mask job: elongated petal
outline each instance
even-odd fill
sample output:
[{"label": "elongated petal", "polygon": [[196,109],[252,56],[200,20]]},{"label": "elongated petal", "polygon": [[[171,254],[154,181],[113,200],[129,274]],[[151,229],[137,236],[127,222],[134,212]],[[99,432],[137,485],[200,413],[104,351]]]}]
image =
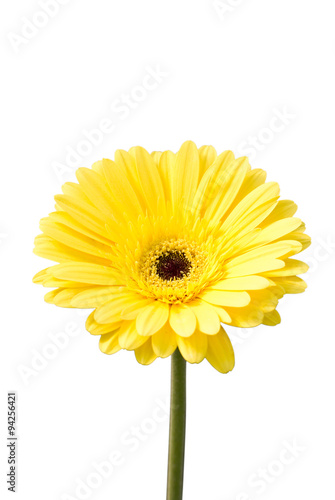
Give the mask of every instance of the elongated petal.
[{"label": "elongated petal", "polygon": [[194,196],[197,188],[199,176],[199,154],[195,144],[191,141],[186,141],[181,147],[176,157],[175,176],[173,186],[173,201],[175,208],[181,204],[191,211],[193,206]]},{"label": "elongated petal", "polygon": [[225,173],[234,162],[234,154],[230,151],[225,151],[218,156],[210,167],[207,168],[202,177],[195,193],[193,202],[198,214],[203,216],[208,207],[213,201],[220,190],[224,177]]},{"label": "elongated petal", "polygon": [[216,335],[208,337],[208,344],[206,357],[210,364],[217,370],[221,373],[226,373],[230,371],[234,368],[235,360],[233,348],[230,341],[228,336],[223,328],[221,328],[220,332]]},{"label": "elongated petal", "polygon": [[173,304],[171,307],[169,321],[172,328],[178,335],[182,336],[187,337],[193,334],[195,330],[197,321],[196,322],[196,317],[191,308],[184,304]]},{"label": "elongated petal", "polygon": [[272,223],[285,218],[292,217],[296,212],[298,207],[293,201],[289,200],[280,200],[275,208],[269,216],[265,219],[261,225],[261,227],[265,227]]},{"label": "elongated petal", "polygon": [[203,146],[199,148],[199,182],[202,177],[206,171],[214,162],[217,156],[217,154],[215,148],[211,146]]},{"label": "elongated petal", "polygon": [[92,169],[84,168],[83,167],[76,170],[76,176],[78,180],[81,187],[88,198],[93,205],[100,210],[107,213],[113,213],[114,207],[112,200],[112,196],[107,184],[104,181],[103,177]]},{"label": "elongated petal", "polygon": [[307,264],[301,261],[293,259],[286,259],[288,260],[284,260],[285,265],[283,268],[265,273],[263,274],[266,276],[272,277],[291,276],[302,274],[308,271],[309,267]]},{"label": "elongated petal", "polygon": [[294,253],[298,253],[301,249],[300,243],[292,240],[284,240],[277,242],[268,244],[258,248],[256,248],[245,253],[232,259],[225,264],[225,269],[228,270],[236,266],[247,263],[247,264],[252,263],[253,260],[264,259],[270,259],[285,258],[290,255]]},{"label": "elongated petal", "polygon": [[95,264],[78,262],[73,262],[56,265],[49,269],[50,273],[54,277],[67,280],[71,280],[81,282],[98,285],[120,285],[120,280],[118,272],[116,270],[109,267],[101,266]]},{"label": "elongated petal", "polygon": [[125,292],[118,295],[116,293],[113,298],[97,308],[94,315],[95,320],[99,323],[112,323],[121,320],[121,312],[136,300],[136,294]]},{"label": "elongated petal", "polygon": [[73,218],[79,222],[79,223],[84,224],[91,230],[98,233],[103,235],[108,238],[109,236],[105,229],[105,220],[104,213],[100,212],[98,209],[86,202],[68,195],[56,195],[55,198],[56,203],[66,212],[70,214]]},{"label": "elongated petal", "polygon": [[268,287],[270,284],[269,280],[260,276],[242,276],[244,277],[229,278],[218,282],[212,285],[210,289],[224,290],[228,291],[248,290],[253,290],[262,289]]},{"label": "elongated petal", "polygon": [[146,200],[148,208],[153,213],[164,213],[165,199],[164,191],[161,179],[156,165],[152,158],[144,148],[136,147],[135,150],[136,165],[140,184],[142,187],[143,195]]},{"label": "elongated petal", "polygon": [[[232,320],[228,312],[229,308],[225,307],[225,308],[211,304],[210,304],[215,310],[220,320],[220,322],[228,324],[231,324]],[[236,310],[236,308],[233,309]],[[244,307],[243,310],[245,309]]]},{"label": "elongated petal", "polygon": [[92,308],[100,306],[106,302],[112,299],[113,295],[117,294],[118,287],[111,287],[105,286],[101,287],[96,285],[95,287],[91,287],[81,291],[77,289],[76,295],[72,298],[71,303],[72,307],[83,308]]},{"label": "elongated petal", "polygon": [[279,314],[277,310],[274,310],[270,312],[265,314],[264,316],[263,323],[264,324],[268,326],[275,326],[281,322],[281,319]]},{"label": "elongated petal", "polygon": [[278,277],[274,278],[275,283],[281,286],[285,291],[285,293],[295,294],[304,292],[307,287],[307,285],[304,280],[296,276],[288,276],[286,277]]},{"label": "elongated petal", "polygon": [[176,350],[177,344],[176,333],[172,329],[168,322],[166,323],[163,328],[156,333],[152,337],[152,345],[154,353],[158,356],[164,358],[169,356]]},{"label": "elongated petal", "polygon": [[218,191],[209,204],[203,216],[212,222],[213,225],[223,217],[233,202],[242,184],[246,174],[250,166],[247,158],[243,157],[235,160],[229,167],[225,169],[221,176],[217,181],[217,185]]},{"label": "elongated petal", "polygon": [[84,262],[88,262],[99,265],[109,266],[112,262],[108,259],[80,251],[63,244],[48,236],[41,234],[35,238],[35,247],[33,251],[36,255],[60,263],[64,263],[69,261]]},{"label": "elongated petal", "polygon": [[269,243],[282,237],[293,231],[298,228],[301,223],[300,219],[292,217],[276,221],[269,225],[264,228],[259,234],[252,242],[251,246],[256,247],[264,244]]},{"label": "elongated petal", "polygon": [[131,220],[135,221],[138,219],[138,215],[144,213],[138,196],[134,189],[134,184],[131,183],[127,177],[127,169],[118,162],[113,162],[112,160],[104,159],[103,162],[103,170],[105,178],[109,186],[114,203],[119,207],[118,211],[121,212],[126,211]]},{"label": "elongated petal", "polygon": [[277,292],[276,287],[272,287],[269,289],[263,290],[250,292],[251,301],[250,305],[266,313],[271,311],[277,307],[279,298],[282,296],[280,293],[275,293]]},{"label": "elongated petal", "polygon": [[100,324],[95,321],[94,316],[95,311],[93,311],[88,317],[86,321],[85,327],[90,334],[95,335],[103,335],[107,333],[112,333],[110,332],[114,331],[120,327],[122,323],[122,321],[117,321],[113,323],[105,324]]},{"label": "elongated petal", "polygon": [[192,301],[189,306],[192,310],[196,317],[197,321],[197,329],[202,332],[211,335],[218,333],[220,326],[220,320],[218,315],[215,309],[209,304],[201,300]]},{"label": "elongated petal", "polygon": [[170,151],[166,151],[161,154],[159,165],[159,173],[161,178],[164,191],[165,197],[166,202],[171,202],[172,200],[173,184],[173,180],[175,176],[176,155]]},{"label": "elongated petal", "polygon": [[[263,310],[259,307],[251,303],[247,306],[242,308],[226,308],[231,320],[229,325],[241,328],[249,328],[257,326],[261,324],[263,320],[264,316]],[[277,303],[276,300],[274,307]]]},{"label": "elongated petal", "polygon": [[152,345],[151,337],[149,337],[149,339],[143,344],[139,348],[135,349],[135,355],[137,360],[140,364],[147,365],[151,364],[157,357],[153,350]]},{"label": "elongated petal", "polygon": [[156,301],[149,305],[137,316],[136,321],[136,327],[139,334],[145,336],[153,335],[155,333],[163,327],[167,321],[169,317],[169,306],[167,303]]},{"label": "elongated petal", "polygon": [[129,320],[136,319],[140,312],[142,312],[146,307],[154,302],[154,300],[139,296],[136,301],[135,301],[126,307],[121,313],[121,317],[126,320]]},{"label": "elongated petal", "polygon": [[250,300],[250,297],[247,292],[232,291],[210,290],[206,290],[198,296],[211,304],[222,306],[239,307],[243,307],[249,304]]},{"label": "elongated petal", "polygon": [[229,213],[237,206],[239,202],[255,189],[261,185],[265,183],[267,174],[264,170],[258,169],[254,169],[247,172],[244,179],[243,183],[231,207],[230,208]]},{"label": "elongated petal", "polygon": [[223,232],[227,232],[230,238],[237,233],[241,233],[245,230],[253,229],[252,223],[254,220],[258,224],[268,216],[275,206],[272,202],[278,198],[279,194],[279,187],[277,183],[273,182],[269,182],[261,185],[252,191],[244,198],[241,201],[228,216],[223,223],[221,228]]},{"label": "elongated petal", "polygon": [[87,227],[76,220],[69,214],[63,211],[57,211],[49,214],[48,218],[52,221],[66,226],[88,237],[105,245],[110,248],[113,243],[112,240],[108,239],[100,234],[91,230]]},{"label": "elongated petal", "polygon": [[177,341],[178,347],[184,359],[190,363],[200,363],[205,358],[207,351],[207,347],[208,343],[207,340],[208,336],[199,331],[195,331],[192,335],[188,337],[184,337],[177,335]]},{"label": "elongated petal", "polygon": [[110,355],[115,353],[119,351],[121,348],[118,342],[118,340],[117,329],[116,331],[109,334],[103,335],[101,337],[99,343],[99,347],[102,352]]},{"label": "elongated petal", "polygon": [[121,326],[118,332],[118,341],[121,348],[129,350],[133,350],[139,347],[146,342],[148,338],[138,334],[136,327],[136,323],[135,319],[130,321],[123,321]]},{"label": "elongated petal", "polygon": [[229,270],[226,268],[224,274],[225,278],[231,278],[252,275],[259,274],[278,269],[283,268],[285,265],[284,261],[278,259],[270,258],[265,258],[261,257],[251,261],[247,261],[240,264],[230,266]]}]

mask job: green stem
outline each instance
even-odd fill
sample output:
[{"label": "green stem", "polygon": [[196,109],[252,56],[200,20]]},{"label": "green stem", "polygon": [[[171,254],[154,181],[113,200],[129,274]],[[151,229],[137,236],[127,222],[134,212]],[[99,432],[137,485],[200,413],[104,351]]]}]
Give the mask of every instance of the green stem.
[{"label": "green stem", "polygon": [[177,349],[173,354],[171,358],[171,391],[170,414],[169,456],[168,461],[167,496],[167,500],[182,500],[183,492],[184,459],[185,441],[186,413],[186,362]]}]

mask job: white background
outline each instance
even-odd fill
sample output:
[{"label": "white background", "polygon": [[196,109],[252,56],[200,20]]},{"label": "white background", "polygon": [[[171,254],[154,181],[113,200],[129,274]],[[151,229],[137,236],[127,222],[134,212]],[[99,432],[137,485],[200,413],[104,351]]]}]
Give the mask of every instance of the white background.
[{"label": "white background", "polygon": [[[73,168],[66,163],[66,153],[77,149],[88,131],[111,122],[114,130],[95,137],[98,143],[79,157],[78,164],[86,166],[103,157],[113,157],[115,149],[141,145],[150,150],[178,149],[184,140],[214,145],[218,152],[231,148],[237,155],[250,154],[252,166],[267,169],[268,179],[280,182],[283,198],[295,199],[314,243],[303,255],[311,267],[306,294],[286,296],[279,307],[283,322],[275,328],[261,327],[244,331],[227,327],[236,348],[236,368],[227,376],[219,374],[206,362],[188,368],[188,418],[184,500],[312,499],[334,497],[334,409],[335,343],[333,319],[334,301],[331,279],[335,263],[334,196],[334,3],[330,0],[224,0],[215,7],[212,0],[136,0],[112,1],[64,0],[52,17],[46,15],[37,0],[1,1],[1,185],[0,239],[2,328],[1,345],[0,466],[1,498],[13,498],[6,490],[7,455],[6,446],[6,390],[18,390],[18,500],[66,500],[86,497],[75,492],[78,483],[97,480],[86,499],[165,499],[168,425],[165,403],[169,393],[170,360],[158,360],[148,368],[138,365],[132,353],[125,352],[109,357],[98,351],[98,339],[84,331],[85,314],[44,303],[44,288],[31,284],[32,275],[49,264],[32,254],[33,239],[39,232],[39,219],[53,210],[53,198],[63,182],[74,179]],[[115,450],[123,456],[107,479],[97,475],[93,464],[107,461]],[[66,347],[50,352],[51,334],[60,333]],[[128,439],[139,425],[142,438]],[[43,363],[44,352],[55,356]],[[159,71],[156,80],[145,75]],[[129,105],[119,105],[130,97]],[[67,335],[74,327],[76,336]],[[283,451],[293,446],[297,451]]]}]

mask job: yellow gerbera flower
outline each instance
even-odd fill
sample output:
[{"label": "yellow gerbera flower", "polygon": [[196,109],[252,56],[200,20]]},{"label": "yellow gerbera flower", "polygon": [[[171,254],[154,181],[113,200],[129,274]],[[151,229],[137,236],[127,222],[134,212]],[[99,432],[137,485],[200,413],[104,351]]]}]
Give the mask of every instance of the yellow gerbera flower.
[{"label": "yellow gerbera flower", "polygon": [[298,207],[291,201],[279,199],[279,185],[274,182],[266,182],[266,172],[251,168],[246,157],[235,159],[232,152],[226,151],[217,156],[214,147],[204,146],[198,149],[192,141],[185,142],[176,155],[170,151],[149,153],[141,147],[134,147],[128,151],[117,150],[114,161],[105,159],[94,164],[91,169],[79,168],[76,173],[78,183],[66,183],[62,189],[64,194],[56,196],[56,211],[41,221],[42,234],[36,238],[35,254],[59,263],[35,275],[34,282],[56,289],[44,296],[46,301],[62,307],[94,308],[86,323],[87,330],[94,335],[100,335],[100,349],[109,355],[123,349],[134,350],[137,360],[143,364],[149,364],[157,358],[170,356],[178,347],[185,360],[191,363],[200,363],[205,357],[219,372],[226,373],[234,367],[234,352],[222,323],[237,327],[253,327],[260,324],[275,325],[281,321],[276,308],[279,300],[286,293],[301,293],[307,285],[297,275],[306,272],[308,265],[291,258],[310,244],[310,238],[304,234],[305,227],[299,218],[293,217]]}]

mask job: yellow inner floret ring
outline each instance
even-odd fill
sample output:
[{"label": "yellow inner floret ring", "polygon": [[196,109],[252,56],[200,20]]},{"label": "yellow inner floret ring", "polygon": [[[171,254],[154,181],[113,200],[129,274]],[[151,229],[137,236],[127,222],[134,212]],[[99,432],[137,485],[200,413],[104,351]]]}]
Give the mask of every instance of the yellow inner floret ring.
[{"label": "yellow inner floret ring", "polygon": [[199,286],[208,260],[208,256],[198,243],[181,239],[169,239],[151,246],[149,250],[143,254],[138,266],[139,277],[142,286],[148,291],[149,295],[161,300],[172,303],[188,300],[192,296],[195,289]]}]

